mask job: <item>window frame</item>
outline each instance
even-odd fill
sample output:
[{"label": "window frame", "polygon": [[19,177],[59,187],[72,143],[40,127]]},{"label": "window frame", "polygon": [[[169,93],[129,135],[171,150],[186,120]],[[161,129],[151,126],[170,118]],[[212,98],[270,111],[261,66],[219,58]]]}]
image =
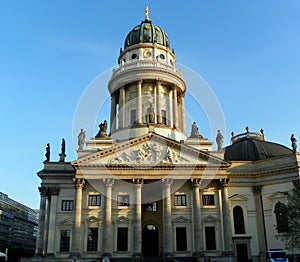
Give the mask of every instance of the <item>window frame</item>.
[{"label": "window frame", "polygon": [[175,194],[174,197],[174,206],[178,207],[182,206],[181,207],[185,206],[183,207],[187,206],[187,199],[186,194]]},{"label": "window frame", "polygon": [[[88,206],[91,207],[100,207],[101,205],[101,195],[97,194],[89,194],[88,197]],[[96,198],[96,200],[93,200],[97,202],[94,203],[96,204],[93,204],[93,201],[91,198]]]},{"label": "window frame", "polygon": [[66,212],[70,212],[74,211],[74,200],[62,200],[61,203],[61,211]]}]

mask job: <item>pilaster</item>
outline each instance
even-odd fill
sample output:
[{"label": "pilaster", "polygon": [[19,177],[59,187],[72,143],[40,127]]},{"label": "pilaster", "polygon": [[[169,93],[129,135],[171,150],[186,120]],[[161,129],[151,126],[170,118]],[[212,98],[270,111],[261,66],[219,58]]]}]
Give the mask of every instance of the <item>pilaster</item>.
[{"label": "pilaster", "polygon": [[50,209],[49,224],[48,242],[47,253],[47,257],[54,257],[54,256],[55,248],[54,250],[55,242],[55,234],[56,222],[57,204],[57,200],[60,189],[61,188],[55,187],[50,187],[49,190],[49,194],[51,194],[51,202]]},{"label": "pilaster", "polygon": [[230,214],[228,198],[228,187],[229,179],[227,178],[218,180],[217,181],[218,188],[221,192],[221,199],[222,209],[223,227],[224,243],[225,255],[230,256],[234,256],[233,250],[232,235],[232,230],[230,218]]},{"label": "pilaster", "polygon": [[116,114],[116,95],[114,92],[111,96],[111,107],[110,124],[110,133],[113,133],[116,129],[116,121],[117,123]]},{"label": "pilaster", "polygon": [[45,224],[46,206],[46,197],[48,188],[46,187],[39,187],[40,197],[39,219],[38,224],[38,229],[37,238],[35,255],[38,256],[42,256],[43,254],[44,235],[45,228]]},{"label": "pilaster", "polygon": [[162,100],[161,102],[162,98],[161,89],[160,82],[158,82],[156,83],[157,87],[156,89],[157,91],[157,116],[156,114],[157,118],[157,123],[160,124],[162,123],[162,111],[161,106]]},{"label": "pilaster", "polygon": [[266,255],[265,253],[267,249],[266,234],[263,213],[262,196],[261,194],[262,190],[262,186],[254,186],[252,187],[252,191],[253,193],[255,206],[257,211],[256,218],[257,227],[258,241],[259,249],[260,261],[264,261]]}]

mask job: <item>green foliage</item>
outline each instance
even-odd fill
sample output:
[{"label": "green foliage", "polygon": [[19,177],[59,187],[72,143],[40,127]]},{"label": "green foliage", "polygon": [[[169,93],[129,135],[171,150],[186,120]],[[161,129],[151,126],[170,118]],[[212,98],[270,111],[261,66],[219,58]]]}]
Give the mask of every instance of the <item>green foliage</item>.
[{"label": "green foliage", "polygon": [[285,213],[288,221],[288,224],[286,232],[281,237],[281,238],[285,245],[286,249],[291,250],[291,249],[300,248],[300,186],[295,186],[291,191],[287,192],[286,193],[288,202],[286,206],[281,206],[283,214],[284,213]]}]

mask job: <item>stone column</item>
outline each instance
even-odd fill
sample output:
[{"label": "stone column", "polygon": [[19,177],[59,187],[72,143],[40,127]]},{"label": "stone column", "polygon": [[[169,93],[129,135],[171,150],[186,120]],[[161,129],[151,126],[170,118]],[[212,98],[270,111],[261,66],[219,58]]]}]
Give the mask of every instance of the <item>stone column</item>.
[{"label": "stone column", "polygon": [[267,245],[266,236],[266,231],[265,226],[263,213],[262,198],[261,192],[262,188],[262,186],[253,186],[252,190],[253,190],[254,199],[255,207],[257,211],[256,218],[257,225],[258,239],[259,249],[260,261],[264,261],[264,260],[266,256]]},{"label": "stone column", "polygon": [[181,104],[181,127],[182,131],[186,132],[185,125],[185,113],[184,98],[184,94],[182,94],[180,98]]},{"label": "stone column", "polygon": [[48,248],[48,244],[49,226],[49,222],[51,215],[51,209],[50,211],[51,205],[51,192],[49,188],[48,187],[47,194],[47,205],[46,218],[45,222],[44,237],[43,250],[43,254],[45,255],[48,253],[47,248]]},{"label": "stone column", "polygon": [[173,105],[172,107],[173,101],[173,89],[170,88],[169,93],[169,115],[168,124],[172,129],[173,127]]},{"label": "stone column", "polygon": [[140,80],[139,82],[138,80],[137,93],[137,122],[138,124],[142,124],[143,120],[142,122],[143,117],[142,110],[142,80]]},{"label": "stone column", "polygon": [[125,103],[126,99],[125,101],[125,87],[123,87],[120,89],[119,104],[119,126],[117,127],[122,128],[126,127],[125,126],[125,105],[126,107]]},{"label": "stone column", "polygon": [[111,257],[112,253],[112,245],[111,247],[112,241],[112,188],[114,183],[114,179],[103,179],[106,188],[105,203],[104,223],[103,232],[103,252],[102,257],[106,257],[104,256]]},{"label": "stone column", "polygon": [[172,222],[171,207],[172,209],[171,202],[171,188],[173,181],[173,179],[164,179],[162,180],[163,184],[163,254],[161,255],[167,259],[172,257],[173,255],[173,237]]},{"label": "stone column", "polygon": [[177,98],[177,93],[176,86],[174,86],[173,91],[173,123],[175,128],[179,128],[178,123],[178,113]]},{"label": "stone column", "polygon": [[160,100],[162,100],[162,96],[160,92],[161,92],[161,87],[159,82],[157,82],[157,97],[156,95],[157,99],[157,123],[160,124],[162,123],[162,114],[161,110],[162,112],[161,105],[162,101]]},{"label": "stone column", "polygon": [[55,236],[56,222],[57,204],[57,200],[60,189],[61,188],[55,187],[50,187],[49,190],[51,194],[51,201],[50,212],[51,216],[49,218],[49,225],[48,242],[47,253],[47,257],[54,257],[55,248],[54,250],[55,243]]},{"label": "stone column", "polygon": [[198,258],[201,257],[203,251],[202,232],[201,221],[200,192],[200,187],[201,179],[192,179],[193,193],[193,215],[194,235],[194,251],[193,256]]},{"label": "stone column", "polygon": [[153,87],[153,93],[154,107],[153,105],[154,109],[154,115],[155,115],[154,119],[154,123],[157,124],[157,84],[155,83]]},{"label": "stone column", "polygon": [[218,187],[221,192],[222,215],[223,221],[223,229],[224,241],[225,255],[229,256],[233,256],[234,255],[233,251],[232,234],[232,230],[230,218],[230,213],[228,199],[228,185],[229,179],[219,179],[221,180],[217,180]]},{"label": "stone column", "polygon": [[82,178],[77,178],[73,180],[75,185],[76,191],[75,204],[74,219],[72,231],[72,235],[71,252],[70,257],[77,257],[77,258],[81,257],[81,255],[80,251],[81,245],[80,244],[82,239],[81,235],[81,231],[82,211],[82,191],[84,187],[86,181]]},{"label": "stone column", "polygon": [[114,92],[111,96],[111,104],[110,125],[110,133],[113,133],[116,129],[116,120],[117,122],[116,115],[116,96]]},{"label": "stone column", "polygon": [[40,200],[39,217],[38,226],[37,238],[35,255],[38,256],[42,256],[43,254],[43,245],[44,239],[45,223],[46,205],[46,199],[47,191],[47,187],[38,187],[40,194],[41,195]]},{"label": "stone column", "polygon": [[136,257],[141,257],[142,255],[142,191],[143,179],[134,179],[135,186],[136,188],[135,193],[136,191],[136,211],[135,215],[134,234],[134,239],[133,256]]}]

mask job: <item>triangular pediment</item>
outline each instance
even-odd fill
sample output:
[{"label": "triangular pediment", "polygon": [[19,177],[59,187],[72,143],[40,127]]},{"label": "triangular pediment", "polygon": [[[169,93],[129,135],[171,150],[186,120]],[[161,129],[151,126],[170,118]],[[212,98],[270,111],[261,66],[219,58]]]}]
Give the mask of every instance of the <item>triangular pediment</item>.
[{"label": "triangular pediment", "polygon": [[247,197],[237,194],[230,196],[229,199],[231,201],[241,201],[245,202],[249,199]]},{"label": "triangular pediment", "polygon": [[135,221],[133,221],[128,218],[124,216],[121,216],[119,217],[115,220],[112,222],[115,224],[130,224],[134,222]]},{"label": "triangular pediment", "polygon": [[190,223],[191,221],[191,220],[183,216],[178,216],[180,217],[175,218],[172,222],[176,224],[179,223]]},{"label": "triangular pediment", "polygon": [[111,147],[103,149],[80,158],[72,164],[80,166],[89,165],[127,165],[131,166],[148,165],[201,165],[213,164],[230,166],[229,164],[223,160],[206,152],[201,151],[176,141],[154,133],[149,133],[149,134],[126,141],[113,144]]},{"label": "triangular pediment", "polygon": [[284,192],[278,191],[276,192],[275,192],[268,197],[270,200],[273,200],[286,198],[286,194]]},{"label": "triangular pediment", "polygon": [[202,220],[202,223],[213,223],[211,222],[215,223],[219,220],[215,217],[211,215],[207,215],[209,216],[205,216]]},{"label": "triangular pediment", "polygon": [[64,227],[65,225],[65,227],[72,226],[72,221],[68,219],[64,218],[66,219],[59,220],[57,223],[58,226]]},{"label": "triangular pediment", "polygon": [[102,223],[103,221],[99,218],[95,216],[91,216],[91,217],[86,218],[83,222],[87,224],[96,223]]}]

